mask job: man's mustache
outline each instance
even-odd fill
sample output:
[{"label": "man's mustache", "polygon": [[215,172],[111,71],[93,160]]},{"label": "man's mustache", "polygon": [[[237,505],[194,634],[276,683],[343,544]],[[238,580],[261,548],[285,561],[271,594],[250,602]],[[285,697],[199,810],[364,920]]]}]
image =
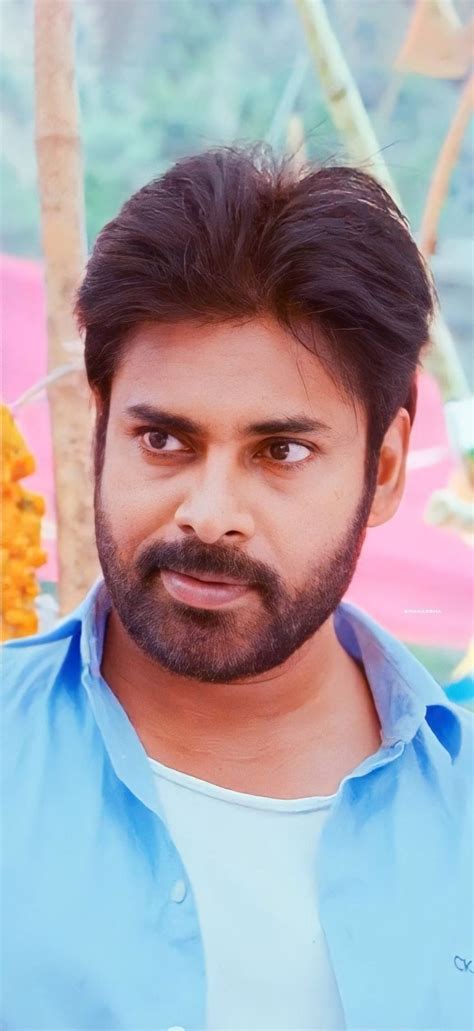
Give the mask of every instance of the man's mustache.
[{"label": "man's mustache", "polygon": [[218,580],[219,576],[231,578],[264,591],[273,593],[280,590],[280,577],[262,563],[250,562],[247,557],[230,548],[223,548],[190,541],[185,543],[156,541],[150,544],[142,551],[136,563],[136,569],[139,576],[145,580],[149,579],[162,569],[169,569],[189,575],[201,573],[214,576]]}]

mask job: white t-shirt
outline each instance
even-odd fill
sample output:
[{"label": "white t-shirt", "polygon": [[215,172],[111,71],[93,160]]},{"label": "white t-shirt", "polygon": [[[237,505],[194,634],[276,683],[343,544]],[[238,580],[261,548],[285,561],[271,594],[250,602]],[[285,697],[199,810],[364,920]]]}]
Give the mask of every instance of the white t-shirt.
[{"label": "white t-shirt", "polygon": [[317,914],[316,859],[320,833],[334,796],[284,800],[244,794],[197,779],[149,759],[170,834],[181,855],[194,892],[203,936],[208,994],[208,1031],[301,1031],[305,1029],[338,1029],[345,1028],[343,1012],[323,933]]}]

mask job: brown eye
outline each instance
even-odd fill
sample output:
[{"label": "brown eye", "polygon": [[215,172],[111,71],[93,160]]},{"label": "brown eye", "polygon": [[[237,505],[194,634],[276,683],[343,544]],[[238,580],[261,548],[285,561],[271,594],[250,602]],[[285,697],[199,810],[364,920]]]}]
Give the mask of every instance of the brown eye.
[{"label": "brown eye", "polygon": [[145,448],[151,451],[159,451],[168,453],[172,451],[178,451],[185,450],[179,440],[166,432],[159,430],[152,430],[143,434],[143,441]]},{"label": "brown eye", "polygon": [[311,450],[308,446],[298,442],[283,440],[276,440],[269,444],[265,450],[266,450],[272,460],[284,465],[295,465],[301,463],[311,454]]}]

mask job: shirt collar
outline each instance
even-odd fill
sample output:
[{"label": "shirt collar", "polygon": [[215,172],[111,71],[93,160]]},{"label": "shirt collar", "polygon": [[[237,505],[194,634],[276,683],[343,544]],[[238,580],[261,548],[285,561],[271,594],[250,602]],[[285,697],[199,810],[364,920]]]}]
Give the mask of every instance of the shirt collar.
[{"label": "shirt collar", "polygon": [[411,742],[425,719],[453,760],[458,754],[461,742],[461,724],[455,709],[449,702],[443,689],[409,650],[364,611],[352,603],[342,602],[334,612],[334,626],[338,639],[347,652],[363,666],[374,700],[381,725],[383,745],[390,746],[399,741]]},{"label": "shirt collar", "polygon": [[[341,602],[334,613],[334,628],[339,641],[349,655],[362,665],[372,693],[382,729],[382,745],[387,748],[399,742],[407,743],[412,740],[425,720],[454,760],[458,753],[461,741],[461,724],[455,708],[448,700],[442,688],[408,649],[360,608],[351,603]],[[106,623],[111,604],[104,581],[99,579],[73,615],[81,624],[81,654],[83,665],[88,668],[93,679],[101,679],[100,671]]]}]

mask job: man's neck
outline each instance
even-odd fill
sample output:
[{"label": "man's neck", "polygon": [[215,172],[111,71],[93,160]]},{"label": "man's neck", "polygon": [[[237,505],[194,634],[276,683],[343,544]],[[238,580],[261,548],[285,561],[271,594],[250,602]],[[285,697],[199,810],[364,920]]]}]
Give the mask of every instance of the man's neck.
[{"label": "man's neck", "polygon": [[286,798],[333,794],[343,778],[380,746],[380,725],[365,674],[338,642],[331,617],[306,645],[285,664],[251,681],[229,684],[203,683],[168,672],[144,655],[124,630],[113,610],[107,624],[101,673],[124,708],[149,757],[194,776],[245,793]]}]

